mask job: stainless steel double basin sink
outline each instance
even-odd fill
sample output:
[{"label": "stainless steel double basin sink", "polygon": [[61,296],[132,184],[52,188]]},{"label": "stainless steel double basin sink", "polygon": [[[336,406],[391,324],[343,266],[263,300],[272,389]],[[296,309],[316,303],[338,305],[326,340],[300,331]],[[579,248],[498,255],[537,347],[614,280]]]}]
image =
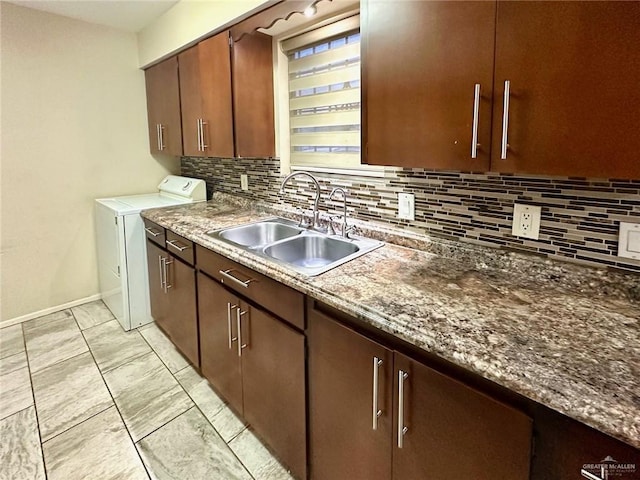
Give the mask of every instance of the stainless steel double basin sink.
[{"label": "stainless steel double basin sink", "polygon": [[304,275],[313,276],[318,275],[382,246],[382,242],[362,237],[354,236],[347,238],[325,234],[298,226],[295,222],[280,218],[273,218],[252,223],[206,232],[209,236],[252,252],[276,262]]}]

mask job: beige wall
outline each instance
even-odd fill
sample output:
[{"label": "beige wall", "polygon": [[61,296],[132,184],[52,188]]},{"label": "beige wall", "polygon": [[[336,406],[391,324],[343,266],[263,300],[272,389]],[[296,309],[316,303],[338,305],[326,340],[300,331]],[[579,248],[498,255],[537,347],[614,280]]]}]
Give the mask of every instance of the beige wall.
[{"label": "beige wall", "polygon": [[230,24],[236,18],[246,16],[250,13],[259,9],[260,5],[274,2],[270,0],[222,0],[208,1],[182,0],[155,21],[138,33],[138,45],[140,66],[147,66],[157,60],[175,52],[186,45],[191,44],[217,29]]},{"label": "beige wall", "polygon": [[1,191],[1,319],[6,320],[56,306],[99,293],[93,219],[93,200],[98,197],[154,191],[159,181],[170,170],[179,171],[177,159],[156,159],[148,154],[144,76],[139,67],[135,35],[1,2]]}]

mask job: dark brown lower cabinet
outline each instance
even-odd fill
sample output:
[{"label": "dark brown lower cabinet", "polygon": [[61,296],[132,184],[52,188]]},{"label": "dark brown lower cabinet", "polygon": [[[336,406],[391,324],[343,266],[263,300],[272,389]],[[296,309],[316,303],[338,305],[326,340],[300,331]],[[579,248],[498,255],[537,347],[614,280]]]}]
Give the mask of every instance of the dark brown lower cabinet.
[{"label": "dark brown lower cabinet", "polygon": [[524,414],[395,351],[394,358],[394,389],[393,480],[427,478],[435,480],[457,478],[461,479],[524,480],[529,478],[532,429],[532,420]]},{"label": "dark brown lower cabinet", "polygon": [[528,416],[418,362],[384,347],[346,327],[320,312],[310,309],[308,314],[310,440],[311,478],[315,480],[344,479],[444,480],[457,479],[483,479],[524,480],[529,479],[532,423]]},{"label": "dark brown lower cabinet", "polygon": [[[309,365],[309,411],[310,467],[311,479],[387,480],[391,478],[392,393],[393,352],[373,341],[352,331],[318,312],[309,315],[308,331]],[[372,388],[377,369],[377,392]],[[373,411],[377,399],[376,419]]]},{"label": "dark brown lower cabinet", "polygon": [[296,478],[306,478],[305,346],[304,336],[260,309],[248,308],[250,316],[247,322],[243,324],[242,341],[246,346],[242,358],[244,417],[266,443],[276,452]]},{"label": "dark brown lower cabinet", "polygon": [[157,324],[169,337],[187,359],[195,366],[199,367],[198,321],[196,307],[196,294],[195,269],[184,263],[173,255],[155,245],[152,241],[147,241],[147,253],[149,276],[151,314]]},{"label": "dark brown lower cabinet", "polygon": [[147,260],[149,280],[150,306],[151,314],[157,325],[165,329],[169,312],[168,296],[164,293],[163,272],[163,266],[162,262],[166,260],[168,256],[167,252],[162,249],[148,239],[146,243],[147,251]]},{"label": "dark brown lower cabinet", "polygon": [[236,314],[239,304],[237,297],[203,274],[198,273],[198,306],[200,325],[201,370],[203,374],[232,407],[238,412],[242,413],[242,388],[241,365],[237,350],[237,329]]},{"label": "dark brown lower cabinet", "polygon": [[259,437],[271,448],[297,479],[306,478],[305,345],[304,335],[259,308],[249,304],[217,282],[198,272],[198,304],[200,320],[200,338],[202,373],[216,389],[251,426]]}]

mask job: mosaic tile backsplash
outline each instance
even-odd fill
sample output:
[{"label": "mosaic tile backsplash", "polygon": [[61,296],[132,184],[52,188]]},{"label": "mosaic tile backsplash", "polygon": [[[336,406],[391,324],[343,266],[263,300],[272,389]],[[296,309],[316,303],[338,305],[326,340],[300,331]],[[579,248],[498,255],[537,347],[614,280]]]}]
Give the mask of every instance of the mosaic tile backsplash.
[{"label": "mosaic tile backsplash", "polygon": [[[381,222],[415,232],[482,245],[546,255],[552,258],[596,266],[607,266],[640,273],[640,261],[617,257],[619,221],[640,223],[640,180],[608,180],[565,177],[546,177],[490,173],[482,174],[438,171],[410,168],[393,168],[386,172],[384,178],[323,173],[313,173],[323,188],[320,212],[339,215],[342,203],[327,200],[331,188],[339,186],[348,190],[348,215],[359,220]],[[282,178],[278,159],[249,158],[235,159],[182,157],[181,174],[204,179],[209,190],[247,196],[255,200],[284,205],[293,208],[311,208],[315,194],[303,178],[291,185],[282,196],[278,192]],[[511,236],[511,228],[514,202],[542,206],[542,214],[539,241]],[[397,196],[399,192],[415,193],[415,221],[397,219]],[[248,174],[249,192],[243,192],[240,188],[240,174]]]}]

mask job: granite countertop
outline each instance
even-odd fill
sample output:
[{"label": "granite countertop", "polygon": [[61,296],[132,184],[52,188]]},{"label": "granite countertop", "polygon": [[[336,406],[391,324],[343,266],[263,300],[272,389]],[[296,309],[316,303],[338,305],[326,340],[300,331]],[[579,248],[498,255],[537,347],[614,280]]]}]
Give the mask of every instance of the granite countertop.
[{"label": "granite countertop", "polygon": [[274,216],[274,212],[245,203],[234,203],[222,196],[209,202],[144,211],[143,216],[179,234],[391,334],[505,387],[640,449],[640,276],[592,268],[504,251],[415,235],[409,237],[375,228],[366,231],[366,235],[420,248],[410,248],[391,243],[317,277],[305,277],[259,256],[210,237],[205,232]]}]

